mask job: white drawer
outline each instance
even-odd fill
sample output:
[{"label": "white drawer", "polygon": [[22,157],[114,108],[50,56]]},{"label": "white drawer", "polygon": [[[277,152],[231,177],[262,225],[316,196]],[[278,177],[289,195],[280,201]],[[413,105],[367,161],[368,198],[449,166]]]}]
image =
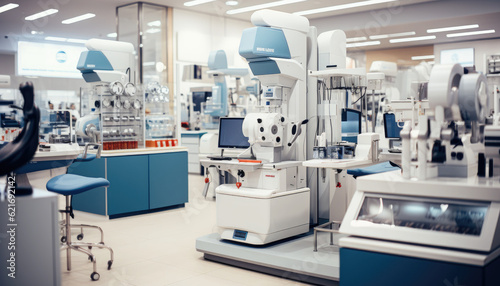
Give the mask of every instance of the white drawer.
[{"label": "white drawer", "polygon": [[188,148],[188,153],[191,154],[198,154],[199,152],[199,145],[198,145],[187,144],[183,146]]},{"label": "white drawer", "polygon": [[188,163],[188,172],[190,173],[194,173],[199,174],[201,170],[200,164],[198,163]]},{"label": "white drawer", "polygon": [[181,140],[182,144],[197,144],[198,146],[200,139],[201,138],[192,136],[189,136],[185,137],[181,137]]},{"label": "white drawer", "polygon": [[200,159],[198,154],[194,154],[188,153],[188,163],[200,163]]}]

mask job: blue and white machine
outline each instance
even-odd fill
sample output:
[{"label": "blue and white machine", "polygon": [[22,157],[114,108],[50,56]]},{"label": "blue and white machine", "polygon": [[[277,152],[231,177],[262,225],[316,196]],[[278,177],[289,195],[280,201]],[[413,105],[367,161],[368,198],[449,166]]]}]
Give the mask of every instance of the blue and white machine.
[{"label": "blue and white machine", "polygon": [[[135,97],[137,91],[135,86],[132,82],[132,77],[135,73],[134,47],[131,43],[96,39],[91,39],[86,43],[87,51],[81,53],[77,66],[85,81],[92,84],[92,90],[89,105],[94,107],[92,113],[81,118],[75,124],[76,134],[85,137],[90,137],[93,142],[100,141],[142,140],[138,136],[143,128],[142,120],[140,111],[143,105],[143,96]],[[103,111],[107,116],[102,116]],[[127,128],[122,127],[126,124]]]},{"label": "blue and white machine", "polygon": [[304,17],[268,10],[261,10],[252,14],[252,23],[257,26],[244,30],[240,44],[239,52],[248,62],[251,70],[263,85],[264,92],[260,112],[247,114],[242,125],[243,134],[247,137],[257,161],[253,163],[232,161],[216,162],[220,169],[228,172],[237,178],[237,185],[223,184],[217,188],[217,223],[221,239],[229,240],[258,245],[265,244],[309,231],[310,190],[306,186],[306,169],[301,165],[306,155],[304,146],[293,142],[304,142],[305,131],[301,133],[301,125],[306,118],[306,40],[310,22]]},{"label": "blue and white machine", "polygon": [[212,88],[212,96],[208,99],[203,114],[211,116],[211,122],[204,122],[204,128],[210,129],[217,128],[218,124],[218,118],[229,115],[228,100],[228,87],[226,81],[226,76],[232,76],[238,78],[248,74],[248,69],[234,68],[228,68],[227,59],[226,54],[224,50],[218,50],[210,52],[208,63],[209,70],[207,73],[213,75],[215,84]]},{"label": "blue and white machine", "polygon": [[88,51],[82,52],[77,65],[77,69],[80,70],[85,81],[91,83],[120,81],[124,84],[129,80],[127,74],[127,73],[131,74],[135,71],[131,69],[134,61],[133,58],[134,47],[131,43],[96,39],[91,39],[85,43]]}]

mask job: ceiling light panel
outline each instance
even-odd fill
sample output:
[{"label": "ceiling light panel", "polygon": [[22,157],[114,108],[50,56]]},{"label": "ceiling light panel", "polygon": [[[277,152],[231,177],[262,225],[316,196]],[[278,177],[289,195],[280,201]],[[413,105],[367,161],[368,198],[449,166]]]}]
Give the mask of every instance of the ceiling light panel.
[{"label": "ceiling light panel", "polygon": [[389,34],[381,35],[375,35],[368,37],[372,40],[382,39],[396,37],[409,36],[414,35],[417,33],[413,31],[409,32],[405,32]]},{"label": "ceiling light panel", "polygon": [[418,41],[429,40],[436,39],[436,36],[432,35],[433,36],[430,36],[414,37],[408,38],[390,39],[389,42],[392,43],[410,42],[414,41]]},{"label": "ceiling light panel", "polygon": [[59,11],[56,9],[49,9],[44,11],[25,17],[25,20],[30,21],[31,21],[44,17],[57,13]]},{"label": "ceiling light panel", "polygon": [[66,40],[68,41],[66,42],[75,43],[79,43],[84,44],[89,40],[81,39],[76,39],[70,38]]},{"label": "ceiling light panel", "polygon": [[184,6],[188,6],[189,7],[198,5],[207,3],[216,1],[214,0],[195,0],[193,1],[189,1],[184,3]]},{"label": "ceiling light panel", "polygon": [[495,30],[493,29],[489,30],[475,31],[470,32],[454,33],[445,35],[448,37],[456,37],[469,36],[485,34],[495,33]]},{"label": "ceiling light panel", "polygon": [[280,0],[282,1],[278,1],[261,4],[237,9],[229,10],[226,13],[231,15],[236,14],[248,12],[257,10],[270,8],[285,5],[307,1],[305,0]]},{"label": "ceiling light panel", "polygon": [[0,7],[0,13],[2,13],[9,10],[16,8],[20,5],[19,4],[11,3],[4,5]]},{"label": "ceiling light panel", "polygon": [[301,15],[307,15],[321,13],[335,11],[348,9],[360,7],[365,6],[378,4],[396,1],[397,0],[370,0],[366,1],[363,1],[332,6],[327,7],[308,10],[296,12],[292,14]]},{"label": "ceiling light panel", "polygon": [[347,49],[348,48],[357,47],[368,46],[379,45],[382,43],[379,41],[366,41],[368,42],[364,42],[352,43],[346,44]]},{"label": "ceiling light panel", "polygon": [[91,13],[87,13],[76,17],[70,18],[62,21],[62,24],[70,24],[85,20],[95,17],[96,15]]},{"label": "ceiling light panel", "polygon": [[364,37],[358,37],[346,38],[346,42],[348,43],[350,42],[365,41],[367,40],[367,38],[363,36]]},{"label": "ceiling light panel", "polygon": [[155,20],[157,21],[152,21],[147,23],[148,26],[151,27],[160,27],[161,25],[161,21],[159,20]]},{"label": "ceiling light panel", "polygon": [[473,24],[471,25],[466,25],[449,27],[437,28],[433,29],[429,29],[428,28],[427,33],[434,33],[450,31],[468,29],[472,29],[477,28],[480,26],[477,24]]},{"label": "ceiling light panel", "polygon": [[420,60],[433,59],[436,57],[433,55],[425,55],[421,56],[412,56],[411,59],[414,60]]},{"label": "ceiling light panel", "polygon": [[56,37],[49,36],[45,37],[45,40],[54,41],[62,42],[66,42],[67,40],[67,38],[60,37]]}]

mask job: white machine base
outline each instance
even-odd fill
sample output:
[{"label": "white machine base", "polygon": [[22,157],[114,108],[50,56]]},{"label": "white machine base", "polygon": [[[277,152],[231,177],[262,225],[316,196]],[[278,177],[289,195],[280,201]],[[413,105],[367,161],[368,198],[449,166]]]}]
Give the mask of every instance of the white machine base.
[{"label": "white machine base", "polygon": [[304,224],[291,228],[279,231],[274,233],[262,234],[254,233],[250,232],[246,233],[245,240],[238,238],[237,234],[242,231],[236,229],[232,229],[220,228],[219,231],[221,239],[231,240],[240,242],[244,242],[257,245],[264,244],[290,237],[300,234],[305,233],[309,231],[309,224]]},{"label": "white machine base", "polygon": [[237,188],[233,186],[221,185],[216,189],[217,193],[217,224],[222,239],[231,240],[254,245],[261,245],[296,235],[309,232],[310,196],[310,188],[304,188],[278,193],[272,190],[259,189],[253,188]]},{"label": "white machine base", "polygon": [[280,277],[314,285],[338,285],[339,277],[339,254],[338,241],[340,237],[345,237],[345,235],[335,234],[333,240],[335,245],[329,245],[329,235],[318,235],[318,252],[313,252],[313,242],[314,236],[311,234],[303,235],[285,240],[278,243],[273,243],[265,246],[251,247],[225,240],[221,240],[217,232],[197,238],[196,243],[196,250],[203,253],[205,259],[273,275]]}]

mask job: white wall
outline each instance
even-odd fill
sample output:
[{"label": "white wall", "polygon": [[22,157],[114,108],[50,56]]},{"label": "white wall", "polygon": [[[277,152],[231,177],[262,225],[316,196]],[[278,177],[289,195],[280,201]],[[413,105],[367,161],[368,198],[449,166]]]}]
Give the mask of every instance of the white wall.
[{"label": "white wall", "polygon": [[179,83],[176,87],[176,95],[182,93],[188,93],[190,88],[202,85],[198,83],[190,83],[182,82],[178,79],[182,78],[182,67],[186,64],[194,64],[207,65],[208,58],[211,51],[221,49],[225,51],[227,56],[228,64],[229,68],[249,68],[245,60],[239,56],[238,49],[241,36],[243,30],[253,26],[249,21],[244,21],[225,18],[226,17],[205,14],[179,9],[173,9],[173,16],[174,44],[174,82]]},{"label": "white wall", "polygon": [[500,54],[500,39],[493,39],[491,40],[471,41],[454,43],[440,44],[434,45],[435,63],[440,63],[440,55],[442,50],[452,49],[469,48],[474,48],[474,58],[476,70],[481,72],[486,73],[485,60],[485,56],[493,54]]}]

